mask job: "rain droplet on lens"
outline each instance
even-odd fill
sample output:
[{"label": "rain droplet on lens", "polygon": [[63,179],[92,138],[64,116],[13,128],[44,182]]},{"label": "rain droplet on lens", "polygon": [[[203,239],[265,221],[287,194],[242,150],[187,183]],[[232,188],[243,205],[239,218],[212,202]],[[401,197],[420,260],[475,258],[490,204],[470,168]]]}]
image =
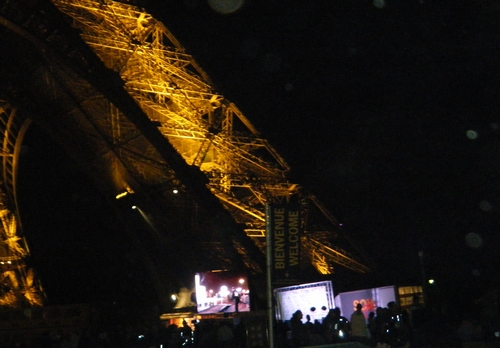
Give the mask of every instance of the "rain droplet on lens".
[{"label": "rain droplet on lens", "polygon": [[467,130],[466,134],[467,138],[472,139],[470,140],[474,140],[477,139],[478,135],[478,133],[476,131],[472,130]]},{"label": "rain droplet on lens", "polygon": [[211,8],[218,13],[223,14],[229,14],[234,12],[238,10],[243,6],[244,0],[208,0],[208,3]]},{"label": "rain droplet on lens", "polygon": [[472,232],[466,235],[466,243],[469,247],[474,248],[479,248],[482,244],[482,239],[480,235],[476,233]]},{"label": "rain droplet on lens", "polygon": [[484,201],[481,201],[479,205],[481,210],[486,211],[491,211],[493,207],[491,203],[487,201],[483,200]]},{"label": "rain droplet on lens", "polygon": [[384,0],[374,0],[373,3],[374,7],[381,9],[385,7],[386,4]]}]

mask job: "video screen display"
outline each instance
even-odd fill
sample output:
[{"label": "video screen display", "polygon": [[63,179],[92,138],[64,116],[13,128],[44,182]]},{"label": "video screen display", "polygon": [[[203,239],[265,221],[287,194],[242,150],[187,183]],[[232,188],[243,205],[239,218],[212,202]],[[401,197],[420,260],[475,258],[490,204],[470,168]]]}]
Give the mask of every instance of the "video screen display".
[{"label": "video screen display", "polygon": [[395,286],[387,286],[385,287],[380,287],[340,293],[335,298],[336,304],[341,310],[342,315],[349,317],[356,309],[356,305],[360,302],[362,305],[362,311],[367,319],[370,312],[375,312],[377,307],[386,307],[390,301],[396,301],[396,292],[397,290]]},{"label": "video screen display", "polygon": [[225,271],[211,271],[209,272],[197,273],[195,276],[195,287],[197,307],[197,312],[201,314],[222,313],[231,313],[246,312],[250,311],[250,294],[247,274],[245,272]]},{"label": "video screen display", "polygon": [[276,313],[276,319],[284,321],[289,321],[292,317],[293,313],[300,309],[303,315],[302,321],[306,323],[308,314],[313,324],[315,320],[321,322],[331,308],[335,307],[333,288],[331,281],[325,281],[321,282],[305,284],[274,289],[274,293],[277,308]]}]

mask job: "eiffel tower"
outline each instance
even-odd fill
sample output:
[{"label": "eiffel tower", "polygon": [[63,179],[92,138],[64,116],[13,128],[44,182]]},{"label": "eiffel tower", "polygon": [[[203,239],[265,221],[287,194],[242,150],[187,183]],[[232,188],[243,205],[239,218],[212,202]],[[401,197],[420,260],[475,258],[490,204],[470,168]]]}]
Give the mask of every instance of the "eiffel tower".
[{"label": "eiffel tower", "polygon": [[[43,291],[28,263],[29,250],[22,231],[16,197],[17,161],[24,132],[32,121],[39,125],[60,143],[107,195],[131,202],[155,217],[180,248],[185,241],[196,242],[211,266],[223,268],[242,266],[257,274],[265,273],[266,204],[299,201],[303,210],[302,259],[313,266],[320,274],[332,274],[337,266],[361,273],[369,272],[368,262],[364,255],[342,231],[337,220],[317,198],[300,185],[288,179],[289,167],[285,160],[259,132],[237,106],[218,93],[209,77],[166,27],[143,8],[128,1],[87,0],[5,0],[0,3],[0,41],[5,50],[1,54],[0,109],[3,125],[3,175],[0,211],[3,225],[1,262],[2,276],[32,304],[42,304]],[[14,291],[4,293],[4,301],[14,303]],[[193,214],[200,223],[192,225]],[[13,273],[11,263],[17,267]]]}]

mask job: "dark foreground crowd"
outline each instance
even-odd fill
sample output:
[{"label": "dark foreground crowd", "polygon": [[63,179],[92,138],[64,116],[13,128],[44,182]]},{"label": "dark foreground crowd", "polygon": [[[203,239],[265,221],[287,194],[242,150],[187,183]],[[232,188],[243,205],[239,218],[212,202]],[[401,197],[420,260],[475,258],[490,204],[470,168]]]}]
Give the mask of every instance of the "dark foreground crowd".
[{"label": "dark foreground crowd", "polygon": [[[289,321],[275,323],[274,338],[274,348],[292,348],[351,342],[358,342],[369,347],[386,348],[396,348],[400,347],[411,348],[472,347],[500,347],[500,320],[492,318],[481,323],[466,314],[458,323],[453,323],[445,316],[430,311],[418,302],[418,297],[414,297],[413,305],[407,310],[402,310],[396,302],[389,302],[386,307],[378,307],[365,318],[361,304],[357,304],[356,309],[349,317],[343,316],[339,308],[330,309],[324,320],[312,322],[307,314],[305,319],[301,310],[296,311]],[[267,347],[268,345],[264,336],[261,345],[257,344],[255,337],[248,337],[250,329],[243,319],[238,325],[230,321],[202,321],[195,324],[195,330],[191,331],[186,323],[181,327],[171,326],[167,328],[170,347],[192,346],[196,347],[225,348]],[[499,337],[495,338],[495,332]]]},{"label": "dark foreground crowd", "polygon": [[418,297],[415,297],[413,304],[409,310],[402,310],[396,302],[389,302],[387,307],[378,307],[375,312],[370,312],[367,319],[363,314],[361,304],[357,304],[356,310],[351,314],[349,319],[341,315],[340,308],[330,309],[327,316],[321,322],[317,321],[311,323],[309,315],[303,324],[303,315],[300,310],[295,312],[290,321],[290,342],[292,348],[348,342],[358,342],[370,347],[385,348],[403,347],[408,348],[461,347],[467,346],[474,347],[500,347],[500,318],[490,318],[481,323],[465,316],[459,325],[453,325],[442,316],[430,312],[418,302]]},{"label": "dark foreground crowd", "polygon": [[409,346],[411,340],[415,341],[415,330],[411,330],[411,319],[407,317],[400,311],[398,305],[394,302],[390,302],[386,308],[379,307],[375,312],[370,313],[367,321],[362,311],[362,305],[358,304],[355,311],[351,314],[349,319],[343,316],[339,308],[330,309],[327,315],[320,324],[319,320],[311,323],[309,315],[305,324],[302,320],[303,316],[301,311],[296,311],[290,321],[291,333],[291,343],[293,348],[299,347],[338,343],[355,341],[370,346],[401,347]]},{"label": "dark foreground crowd", "polygon": [[[391,302],[385,307],[378,307],[366,317],[361,304],[356,305],[356,309],[348,318],[343,316],[339,308],[330,309],[324,319],[312,322],[308,314],[304,319],[302,311],[297,310],[289,321],[276,322],[274,328],[274,348],[292,348],[351,342],[359,342],[369,347],[386,348],[406,347],[410,348],[473,347],[500,347],[500,317],[497,311],[492,311],[493,315],[480,319],[467,310],[458,321],[443,311],[433,312],[421,305],[416,297],[412,306],[407,310],[401,310],[397,303]],[[109,347],[126,348],[161,348],[188,347],[211,348],[257,348],[269,346],[267,335],[268,330],[266,318],[254,316],[240,316],[232,318],[195,320],[191,322],[183,321],[182,325],[159,325],[153,321],[146,325],[142,320],[138,320],[143,324],[139,330],[135,325],[123,325],[116,321],[116,316],[108,316],[101,320],[97,320],[82,332],[68,332],[48,331],[30,344],[22,344],[13,340],[8,342],[0,340],[0,347],[73,348],[105,348]]]}]

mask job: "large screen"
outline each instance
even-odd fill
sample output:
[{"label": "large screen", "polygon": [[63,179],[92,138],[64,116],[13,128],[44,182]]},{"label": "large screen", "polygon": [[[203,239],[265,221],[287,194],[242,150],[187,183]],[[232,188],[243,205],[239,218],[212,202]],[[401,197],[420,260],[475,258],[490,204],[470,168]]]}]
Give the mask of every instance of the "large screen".
[{"label": "large screen", "polygon": [[397,290],[395,286],[387,286],[385,287],[380,287],[340,293],[335,298],[336,304],[341,310],[342,315],[348,318],[356,309],[356,305],[360,302],[362,305],[362,311],[367,319],[370,312],[376,312],[376,307],[386,307],[390,301],[396,301],[396,292]]},{"label": "large screen", "polygon": [[221,313],[231,313],[246,312],[250,311],[250,294],[247,274],[245,272],[227,271],[209,271],[195,274],[195,287],[197,307],[197,312],[202,314]]},{"label": "large screen", "polygon": [[299,309],[303,314],[302,322],[306,322],[308,314],[314,324],[315,319],[321,322],[328,312],[328,310],[335,307],[333,290],[331,281],[323,281],[314,283],[304,284],[274,289],[274,294],[276,301],[276,319],[284,321],[289,321],[294,313]]}]

